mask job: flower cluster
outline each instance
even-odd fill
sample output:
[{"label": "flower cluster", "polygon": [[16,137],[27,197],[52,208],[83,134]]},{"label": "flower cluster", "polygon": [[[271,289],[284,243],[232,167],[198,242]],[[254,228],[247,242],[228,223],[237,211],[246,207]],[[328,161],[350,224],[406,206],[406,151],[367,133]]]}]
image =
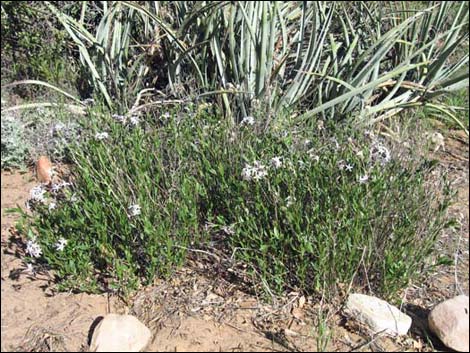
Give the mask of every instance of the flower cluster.
[{"label": "flower cluster", "polygon": [[51,190],[53,193],[57,193],[62,189],[64,188],[72,185],[71,183],[64,181],[59,182],[61,183],[56,183],[52,184]]},{"label": "flower cluster", "polygon": [[246,164],[242,171],[242,177],[243,179],[248,181],[253,180],[259,180],[267,176],[267,168],[259,162],[258,161],[254,161],[253,166]]},{"label": "flower cluster", "polygon": [[124,125],[128,124],[134,127],[140,124],[140,117],[137,115],[132,115],[128,117],[125,115],[113,114],[112,117],[115,120],[119,123],[123,125]]},{"label": "flower cluster", "polygon": [[40,246],[36,241],[36,239],[31,239],[33,240],[28,240],[26,247],[26,252],[30,254],[33,257],[37,258],[41,256],[42,252],[42,250]]},{"label": "flower cluster", "polygon": [[41,184],[32,188],[30,192],[30,199],[31,201],[35,201],[40,203],[44,203],[45,202],[45,198],[44,196],[46,192],[43,185]]}]

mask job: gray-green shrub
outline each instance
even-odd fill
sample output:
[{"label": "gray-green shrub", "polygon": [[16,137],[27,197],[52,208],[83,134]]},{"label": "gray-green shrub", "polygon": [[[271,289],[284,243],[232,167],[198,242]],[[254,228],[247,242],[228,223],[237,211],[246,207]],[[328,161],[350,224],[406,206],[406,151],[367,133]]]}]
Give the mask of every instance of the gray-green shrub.
[{"label": "gray-green shrub", "polygon": [[24,123],[14,116],[2,116],[1,121],[1,168],[20,167],[25,167],[26,157],[28,156],[30,149],[25,131]]}]

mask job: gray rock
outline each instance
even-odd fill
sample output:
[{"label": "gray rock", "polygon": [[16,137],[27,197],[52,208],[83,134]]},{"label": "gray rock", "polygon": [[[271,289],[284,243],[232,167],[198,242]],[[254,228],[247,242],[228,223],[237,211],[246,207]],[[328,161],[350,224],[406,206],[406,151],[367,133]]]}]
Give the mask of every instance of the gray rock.
[{"label": "gray rock", "polygon": [[409,316],[403,313],[397,308],[383,300],[375,297],[361,294],[351,294],[348,299],[346,305],[346,312],[360,322],[367,325],[374,333],[382,332],[382,331],[390,335],[405,335],[411,326],[412,320]]},{"label": "gray rock", "polygon": [[430,330],[435,333],[446,346],[457,351],[468,352],[470,347],[469,346],[469,297],[465,295],[461,295],[445,301],[437,305],[431,312],[428,317],[428,321]]},{"label": "gray rock", "polygon": [[151,331],[135,317],[130,315],[107,314],[96,327],[94,331],[90,347],[90,352],[138,352],[144,348],[148,343],[151,337]]}]

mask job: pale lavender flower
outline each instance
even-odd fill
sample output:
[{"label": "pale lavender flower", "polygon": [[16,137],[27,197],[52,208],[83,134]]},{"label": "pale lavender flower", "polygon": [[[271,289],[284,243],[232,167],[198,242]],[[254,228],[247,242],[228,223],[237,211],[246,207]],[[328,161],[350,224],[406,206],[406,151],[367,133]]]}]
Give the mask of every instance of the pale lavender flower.
[{"label": "pale lavender flower", "polygon": [[364,132],[364,136],[372,138],[374,138],[374,133],[370,130],[365,130]]},{"label": "pale lavender flower", "polygon": [[128,211],[129,217],[133,217],[137,216],[141,214],[141,207],[137,204],[135,204],[128,207]]},{"label": "pale lavender flower", "polygon": [[60,123],[56,123],[50,130],[51,137],[52,136],[56,136],[57,134],[58,133],[65,129],[66,127],[63,123],[59,122]]},{"label": "pale lavender flower", "polygon": [[52,184],[52,188],[51,189],[53,193],[56,193],[60,191],[61,189],[72,185],[71,183],[64,181],[61,182],[56,184],[57,183]]},{"label": "pale lavender flower", "polygon": [[362,184],[367,183],[368,179],[369,181],[369,177],[366,173],[366,175],[360,176],[359,179],[359,183]]},{"label": "pale lavender flower", "polygon": [[254,125],[255,121],[254,117],[250,116],[246,116],[248,117],[244,117],[241,122],[241,125]]},{"label": "pale lavender flower", "polygon": [[27,263],[26,266],[26,268],[22,271],[24,272],[31,275],[35,276],[36,272],[36,271],[31,263]]},{"label": "pale lavender flower", "polygon": [[106,132],[100,132],[102,133],[97,133],[95,134],[95,138],[98,140],[104,140],[109,138],[109,134]]},{"label": "pale lavender flower", "polygon": [[281,157],[274,157],[271,159],[271,163],[273,167],[277,169],[281,167],[282,167],[282,161]]},{"label": "pale lavender flower", "polygon": [[247,164],[243,169],[241,175],[243,179],[248,181],[252,179],[254,172],[254,168]]},{"label": "pale lavender flower", "polygon": [[254,180],[259,180],[262,178],[266,177],[268,173],[267,172],[266,167],[259,162],[257,161],[255,161],[253,166],[255,169],[255,174],[253,177]]},{"label": "pale lavender flower", "polygon": [[130,120],[130,124],[133,126],[137,126],[140,122],[140,120],[139,116],[135,115],[134,115],[132,116],[131,116],[129,120]]},{"label": "pale lavender flower", "polygon": [[48,206],[48,210],[51,211],[57,208],[57,206],[56,202],[51,202]]},{"label": "pale lavender flower", "polygon": [[51,189],[52,192],[55,193],[59,192],[61,188],[61,187],[60,183],[53,183]]},{"label": "pale lavender flower", "polygon": [[67,240],[63,238],[60,238],[56,244],[55,245],[56,250],[61,251],[63,251],[67,243]]},{"label": "pale lavender flower", "polygon": [[285,201],[286,201],[286,207],[291,207],[294,203],[296,201],[295,197],[289,196],[288,196]]},{"label": "pale lavender flower", "polygon": [[112,117],[115,120],[119,123],[124,124],[125,124],[127,120],[126,116],[117,114],[113,114]]},{"label": "pale lavender flower", "polygon": [[353,168],[353,165],[348,163],[348,164],[345,165],[344,168],[346,171],[351,172],[352,172]]}]

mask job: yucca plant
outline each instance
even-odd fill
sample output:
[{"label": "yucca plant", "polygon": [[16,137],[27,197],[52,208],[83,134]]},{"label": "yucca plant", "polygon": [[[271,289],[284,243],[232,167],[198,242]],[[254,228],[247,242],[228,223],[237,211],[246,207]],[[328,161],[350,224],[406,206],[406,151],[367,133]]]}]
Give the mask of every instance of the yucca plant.
[{"label": "yucca plant", "polygon": [[[412,11],[409,4],[403,2],[398,5],[394,3],[355,2],[351,4],[328,2],[194,2],[180,1],[166,7],[179,40],[188,46],[184,53],[173,45],[166,46],[166,57],[170,58],[169,77],[173,85],[197,82],[198,93],[221,95],[226,111],[240,118],[253,113],[256,101],[262,101],[268,108],[267,120],[284,109],[301,106],[304,111],[302,118],[309,119],[318,114],[331,118],[341,118],[352,113],[364,119],[378,121],[403,109],[468,85],[468,73],[459,71],[468,63],[468,53],[464,53],[455,61],[450,60],[461,43],[468,39],[468,32],[463,31],[468,25],[467,4],[430,3],[426,10]],[[142,6],[132,2],[123,2],[125,6],[135,9],[155,21]],[[453,11],[454,20],[449,23],[450,12]],[[175,38],[167,37],[168,42],[176,42]]]},{"label": "yucca plant", "polygon": [[[57,17],[79,49],[80,61],[90,76],[91,84],[102,96],[109,107],[119,106],[118,102],[125,106],[129,104],[129,100],[137,97],[143,86],[142,81],[147,72],[144,60],[145,49],[143,44],[150,43],[154,30],[148,21],[143,20],[134,10],[123,6],[118,2],[103,2],[82,2],[81,18],[77,20],[60,11],[52,3],[47,3],[48,8]],[[90,6],[98,7],[100,21],[97,26],[88,31],[84,22],[87,11]]]},{"label": "yucca plant", "polygon": [[[453,118],[451,110],[433,101],[436,97],[468,86],[468,51],[459,54],[459,47],[468,40],[468,3],[429,2],[422,10],[413,10],[409,2],[265,2],[225,1],[125,2],[84,2],[79,20],[60,11],[51,3],[46,4],[60,21],[78,47],[84,72],[89,74],[91,85],[112,110],[124,112],[138,110],[143,94],[169,87],[163,94],[191,100],[210,98],[218,101],[230,118],[241,119],[260,111],[266,127],[273,122],[278,122],[293,111],[300,111],[299,121],[312,121],[315,116],[331,119],[341,119],[352,115],[362,122],[368,124],[385,119],[405,108],[427,105]],[[85,20],[91,6],[97,14],[98,25],[88,29]],[[161,58],[156,64],[149,64],[156,54]],[[153,98],[146,106],[160,103]]]}]

